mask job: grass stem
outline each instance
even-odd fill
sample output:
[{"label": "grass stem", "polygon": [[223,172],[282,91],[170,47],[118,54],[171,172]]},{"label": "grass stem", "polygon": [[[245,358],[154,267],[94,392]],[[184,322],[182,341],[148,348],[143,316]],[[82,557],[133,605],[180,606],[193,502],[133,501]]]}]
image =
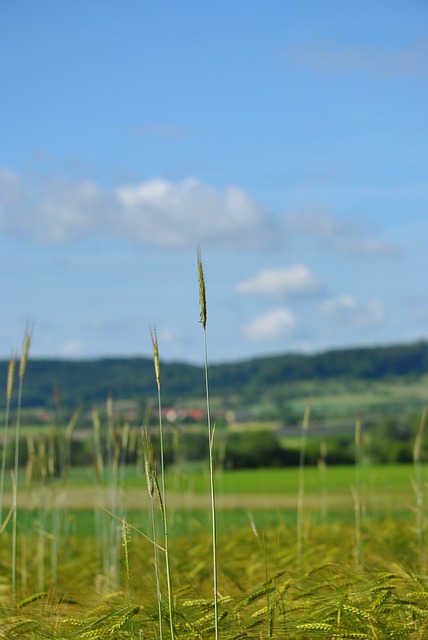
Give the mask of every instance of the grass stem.
[{"label": "grass stem", "polygon": [[309,425],[311,406],[308,399],[305,409],[302,426],[302,433],[300,443],[299,468],[298,490],[297,509],[297,547],[296,558],[297,570],[300,571],[302,562],[303,548],[304,507],[304,489],[305,491],[304,481],[306,445],[307,432]]},{"label": "grass stem", "polygon": [[159,422],[160,455],[161,469],[161,503],[162,519],[164,531],[165,559],[166,563],[166,572],[168,596],[168,603],[170,627],[171,639],[173,640],[175,636],[174,629],[174,614],[172,588],[169,551],[168,528],[166,499],[165,478],[164,450],[163,427],[162,413],[161,390],[160,359],[156,330],[151,330],[151,335],[153,350],[154,364],[157,387],[158,408]]},{"label": "grass stem", "polygon": [[17,411],[15,433],[14,467],[13,478],[13,505],[12,528],[12,555],[11,559],[12,575],[12,592],[14,597],[16,597],[16,577],[17,555],[17,513],[18,509],[19,455],[20,432],[23,385],[31,341],[31,330],[26,330],[20,362],[19,371],[19,381],[18,390]]},{"label": "grass stem", "polygon": [[214,450],[214,439],[215,427],[213,428],[211,421],[208,368],[208,357],[206,327],[207,321],[206,290],[201,251],[199,245],[197,248],[197,258],[199,289],[200,313],[200,321],[203,327],[204,343],[204,364],[205,380],[206,402],[207,420],[209,447],[209,464],[210,486],[212,532],[213,566],[213,583],[214,605],[215,631],[215,638],[218,640],[219,631],[218,628],[218,580],[217,557],[217,533],[216,510],[215,490],[213,450]]},{"label": "grass stem", "polygon": [[6,458],[8,443],[8,432],[10,413],[10,409],[13,387],[14,377],[16,365],[16,358],[12,357],[9,362],[7,379],[6,400],[5,416],[3,434],[2,456],[0,478],[0,527],[2,527],[3,521],[3,505],[4,485],[6,465]]},{"label": "grass stem", "polygon": [[425,553],[424,530],[425,526],[424,501],[424,484],[422,476],[422,465],[421,458],[423,437],[428,414],[428,408],[425,408],[422,414],[417,432],[413,449],[413,460],[415,480],[416,512],[416,530],[418,547],[419,569],[422,573],[424,571],[425,559]]},{"label": "grass stem", "polygon": [[362,482],[361,478],[362,464],[362,440],[361,417],[358,413],[356,420],[355,427],[355,485],[353,493],[355,517],[355,551],[354,549],[355,560],[357,568],[361,567],[362,557]]}]

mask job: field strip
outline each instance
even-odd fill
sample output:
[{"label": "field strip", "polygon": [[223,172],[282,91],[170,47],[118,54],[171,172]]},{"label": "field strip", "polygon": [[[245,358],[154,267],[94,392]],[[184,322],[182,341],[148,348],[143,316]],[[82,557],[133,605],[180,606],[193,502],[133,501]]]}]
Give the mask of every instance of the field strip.
[{"label": "field strip", "polygon": [[[98,505],[108,508],[113,508],[111,490],[92,487],[82,487],[60,491],[33,492],[29,491],[19,493],[18,508],[23,509],[36,509],[42,507],[46,509],[92,509]],[[218,509],[241,509],[245,510],[258,509],[297,509],[297,500],[295,495],[285,494],[250,494],[228,493],[218,495],[216,499]],[[307,510],[319,510],[323,507],[329,509],[338,509],[351,512],[354,508],[351,492],[347,490],[333,492],[325,497],[325,503],[321,501],[319,494],[309,494],[305,496],[304,505]],[[168,509],[210,509],[210,495],[180,492],[169,492],[167,496]],[[150,509],[150,500],[146,490],[133,488],[119,491],[117,495],[115,505],[121,512],[125,509]],[[409,508],[407,501],[408,497],[407,493],[402,496],[403,500],[397,500],[397,493],[393,496],[378,495],[372,496],[369,502],[370,508],[389,513]],[[5,508],[9,508],[12,503],[12,493],[6,493],[3,502]]]}]

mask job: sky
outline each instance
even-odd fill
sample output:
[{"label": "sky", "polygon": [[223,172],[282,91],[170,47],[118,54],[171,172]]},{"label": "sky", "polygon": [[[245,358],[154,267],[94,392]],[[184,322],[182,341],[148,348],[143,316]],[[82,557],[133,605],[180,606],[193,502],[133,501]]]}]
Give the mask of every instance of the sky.
[{"label": "sky", "polygon": [[0,15],[0,359],[20,350],[25,330],[32,328],[32,357],[77,358],[151,355],[150,329],[156,329],[161,360],[202,363],[204,358],[197,273],[197,245],[201,248],[206,284],[208,357],[211,362],[237,361],[272,354],[321,352],[328,349],[410,342],[428,338],[427,240],[428,236],[428,5],[426,0],[339,1],[233,0],[156,0],[72,0],[1,0]]}]

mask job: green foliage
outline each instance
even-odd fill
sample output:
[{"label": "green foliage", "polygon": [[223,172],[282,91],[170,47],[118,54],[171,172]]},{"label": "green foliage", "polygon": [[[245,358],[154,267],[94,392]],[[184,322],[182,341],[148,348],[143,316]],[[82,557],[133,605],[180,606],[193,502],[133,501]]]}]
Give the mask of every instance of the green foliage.
[{"label": "green foliage", "polygon": [[[235,363],[210,366],[210,390],[212,396],[239,394],[251,399],[286,383],[308,380],[380,380],[395,377],[409,377],[422,376],[428,372],[428,343],[420,342],[414,344],[386,347],[345,349],[326,352],[312,356],[302,355],[287,355],[259,358]],[[104,402],[109,393],[113,392],[115,398],[154,398],[156,394],[156,383],[153,376],[153,361],[147,358],[108,358],[86,361],[33,360],[29,363],[26,380],[25,406],[55,407],[53,387],[60,389],[64,407],[89,406],[93,403]],[[180,397],[200,397],[204,395],[203,368],[183,363],[162,363],[162,389],[164,405]],[[8,361],[0,361],[0,379],[7,380]]]},{"label": "green foliage", "polygon": [[[384,638],[421,640],[428,635],[428,586],[425,576],[418,573],[407,561],[415,550],[414,535],[410,527],[388,520],[365,530],[366,563],[357,570],[352,558],[352,526],[314,526],[308,532],[302,571],[297,571],[290,527],[282,526],[260,532],[263,546],[249,526],[231,536],[220,536],[218,540],[219,561],[219,589],[218,612],[220,637],[226,640],[257,638],[281,638],[292,640],[347,638],[370,640]],[[0,595],[0,635],[12,640],[91,638],[101,640],[112,638],[155,640],[159,636],[155,586],[149,542],[133,535],[129,543],[129,583],[106,593],[101,591],[96,561],[98,540],[72,540],[69,559],[62,558],[57,583],[47,591],[38,591],[34,584],[34,576],[29,575],[26,593],[19,595],[15,604],[5,594]],[[176,635],[184,640],[213,638],[214,618],[208,536],[190,536],[173,540],[172,569],[175,591]],[[37,549],[37,540],[29,538],[27,552]]]},{"label": "green foliage", "polygon": [[282,447],[276,435],[270,431],[249,431],[230,434],[226,442],[225,464],[226,468],[238,469],[289,465],[298,465],[299,461],[299,452],[292,450],[287,450]]}]

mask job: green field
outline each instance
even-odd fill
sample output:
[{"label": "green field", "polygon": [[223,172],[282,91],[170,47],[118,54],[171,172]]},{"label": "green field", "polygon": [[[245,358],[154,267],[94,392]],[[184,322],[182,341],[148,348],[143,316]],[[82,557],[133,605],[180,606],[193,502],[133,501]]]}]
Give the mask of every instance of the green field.
[{"label": "green field", "polygon": [[[246,429],[238,419],[229,422],[220,413],[217,432],[208,424],[180,430],[168,425],[169,463],[165,475],[161,418],[148,432],[115,413],[112,400],[86,414],[80,434],[72,433],[76,424],[58,410],[45,426],[33,427],[33,410],[17,411],[15,426],[7,432],[7,409],[3,434],[0,536],[0,640],[126,639],[131,640],[232,640],[389,639],[420,640],[428,638],[428,539],[426,534],[428,469],[425,457],[424,421],[419,418],[426,391],[423,379],[382,383],[331,379],[311,392],[306,381],[288,385],[285,405],[280,402],[284,388],[260,395],[247,412]],[[281,438],[295,439],[289,452],[271,437],[282,423],[277,411],[301,423],[309,394],[312,408],[310,426],[340,427],[337,432],[348,436],[328,445],[328,456],[307,428],[281,432]],[[375,464],[376,424],[381,430],[383,454],[393,447],[402,460],[414,459],[414,465]],[[235,406],[219,395],[212,403],[215,408],[243,409],[245,397],[238,398]],[[348,466],[333,465],[346,450]],[[229,443],[241,457],[226,457]],[[361,437],[358,414],[362,416],[365,437]],[[288,466],[278,452],[292,456]],[[259,465],[263,455],[267,468],[247,468]]]},{"label": "green field", "polygon": [[[24,479],[20,520],[29,533],[41,510],[47,514],[47,519],[51,521],[54,507],[65,512],[73,532],[80,535],[94,535],[97,504],[116,509],[114,514],[147,528],[150,520],[150,504],[142,471],[133,467],[124,474],[119,484],[116,503],[112,506],[108,480],[103,487],[97,486],[94,471],[90,469],[72,469],[66,488],[59,483],[48,483],[40,493],[40,488],[25,490]],[[216,489],[219,531],[228,532],[248,528],[250,515],[262,526],[295,525],[299,479],[299,469],[261,469],[224,472],[216,476]],[[415,472],[411,465],[380,465],[363,467],[361,474],[362,491],[366,521],[392,518],[412,522],[414,518],[415,492],[413,486]],[[306,468],[304,474],[304,502],[305,517],[313,523],[351,523],[354,515],[353,489],[356,483],[355,470],[352,466],[326,468],[323,474],[317,467]],[[167,476],[168,508],[172,516],[172,531],[174,535],[198,533],[208,533],[210,525],[208,492],[209,484],[207,473],[192,471],[190,467],[186,472],[170,471]],[[11,504],[10,490],[4,497],[5,508]],[[426,470],[423,481],[428,481]]]},{"label": "green field", "polygon": [[[225,472],[216,476],[218,511],[218,550],[219,630],[223,638],[425,638],[428,631],[428,585],[424,577],[428,564],[425,534],[416,530],[416,498],[413,486],[415,471],[411,465],[368,466],[361,469],[361,495],[363,503],[358,543],[353,492],[359,480],[354,467],[308,468],[304,470],[303,517],[299,544],[297,501],[299,487],[299,469],[271,469]],[[7,585],[10,568],[10,522],[1,536],[0,636],[10,639],[41,638],[157,638],[159,633],[153,559],[153,544],[145,536],[152,537],[150,502],[141,469],[133,468],[123,474],[116,492],[107,477],[103,486],[97,485],[93,469],[72,470],[66,488],[58,480],[23,492],[20,500],[35,500],[32,507],[19,510],[17,605],[12,599]],[[179,473],[172,468],[167,477],[167,503],[170,525],[171,574],[175,600],[176,638],[213,638],[211,527],[207,490],[208,474],[189,468]],[[164,600],[164,635],[169,637],[168,618]],[[127,543],[124,547],[122,518],[126,518]],[[161,589],[166,590],[162,571]],[[162,535],[158,518],[158,537]]]}]

